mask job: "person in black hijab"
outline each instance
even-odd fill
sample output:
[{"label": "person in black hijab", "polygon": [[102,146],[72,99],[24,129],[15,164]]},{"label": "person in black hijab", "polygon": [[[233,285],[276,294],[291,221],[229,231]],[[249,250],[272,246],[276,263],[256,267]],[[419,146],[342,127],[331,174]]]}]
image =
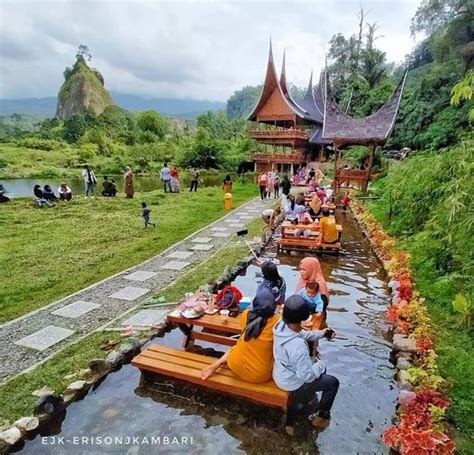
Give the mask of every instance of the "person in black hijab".
[{"label": "person in black hijab", "polygon": [[264,289],[267,289],[271,291],[275,299],[277,305],[280,304],[284,304],[286,296],[286,284],[284,279],[279,275],[277,266],[271,261],[266,261],[261,267],[263,278],[257,289],[257,294]]}]

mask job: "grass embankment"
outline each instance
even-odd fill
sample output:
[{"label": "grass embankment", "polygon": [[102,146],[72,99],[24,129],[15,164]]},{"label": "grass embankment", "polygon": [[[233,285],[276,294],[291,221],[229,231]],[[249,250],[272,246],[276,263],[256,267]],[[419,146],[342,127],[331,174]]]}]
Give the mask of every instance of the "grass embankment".
[{"label": "grass embankment", "polygon": [[455,148],[437,153],[423,153],[391,167],[387,176],[375,186],[382,196],[379,201],[369,204],[368,208],[384,226],[389,233],[397,237],[400,248],[408,251],[412,258],[412,267],[417,287],[426,299],[431,317],[435,326],[436,348],[441,373],[452,385],[449,394],[452,403],[448,413],[456,429],[455,436],[458,452],[463,453],[474,453],[474,401],[471,394],[474,389],[474,355],[473,326],[462,324],[459,315],[454,312],[452,303],[457,293],[462,293],[473,302],[473,274],[472,247],[474,241],[472,217],[473,209],[473,147],[472,140]]},{"label": "grass embankment", "polygon": [[[66,376],[86,368],[90,359],[105,357],[105,353],[99,348],[108,339],[122,339],[121,335],[115,332],[99,332],[91,335],[62,351],[30,373],[23,374],[11,380],[0,388],[0,420],[8,420],[12,422],[22,416],[30,415],[37,397],[33,396],[32,392],[44,386],[51,388],[57,393],[63,393],[68,385],[75,380],[81,379],[81,374],[73,378],[65,379]],[[241,260],[250,253],[246,245],[235,237],[233,237],[211,256],[211,257],[162,291],[156,297],[163,295],[169,301],[175,301],[181,298],[185,292],[197,290],[201,285],[209,281],[217,279],[223,272],[226,266],[235,266]],[[248,238],[261,234],[263,223],[258,219],[253,221],[248,225],[249,233]]]},{"label": "grass embankment", "polygon": [[[166,195],[161,191],[139,194],[132,200],[121,198],[104,198],[86,199],[78,196],[68,203],[58,203],[55,207],[42,209],[34,207],[30,199],[18,199],[2,205],[0,213],[0,323],[20,316],[136,264],[158,253],[225,214],[222,191],[217,188],[206,188],[192,193],[187,192]],[[238,206],[255,195],[255,186],[236,184],[234,190],[234,205]],[[152,220],[158,224],[156,229],[144,229],[140,215],[140,201],[145,201],[152,210]]]},{"label": "grass embankment", "polygon": [[73,378],[64,377],[88,368],[88,363],[92,358],[106,358],[106,352],[99,348],[108,340],[121,340],[125,337],[115,332],[97,332],[60,352],[31,372],[20,375],[0,387],[0,421],[5,420],[12,422],[20,417],[32,415],[34,403],[39,399],[31,393],[45,386],[61,395],[70,383],[85,377],[79,374]]}]

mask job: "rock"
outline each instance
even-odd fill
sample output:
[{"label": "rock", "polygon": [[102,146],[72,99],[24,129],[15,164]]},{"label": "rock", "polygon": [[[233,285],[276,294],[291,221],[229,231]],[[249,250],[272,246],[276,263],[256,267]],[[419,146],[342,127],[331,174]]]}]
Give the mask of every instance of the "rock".
[{"label": "rock", "polygon": [[405,370],[400,370],[397,375],[399,388],[402,390],[409,391],[413,391],[413,387],[410,382],[411,377],[409,373]]},{"label": "rock", "polygon": [[393,280],[389,281],[388,285],[392,290],[393,292],[398,290],[400,283],[396,280]]},{"label": "rock", "polygon": [[416,398],[416,393],[414,392],[409,391],[405,390],[401,390],[399,396],[398,401],[401,406],[405,408],[407,406]]},{"label": "rock", "polygon": [[14,422],[15,427],[16,427],[23,433],[24,433],[35,430],[39,425],[39,421],[38,417],[32,416],[28,416],[30,417],[23,417]]},{"label": "rock", "polygon": [[401,357],[397,359],[396,368],[400,370],[405,370],[413,365],[405,358]]},{"label": "rock", "polygon": [[398,351],[412,352],[412,353],[416,352],[416,349],[415,342],[411,339],[405,336],[398,334],[394,334],[393,339],[392,346],[393,350]]},{"label": "rock", "polygon": [[103,359],[92,359],[89,363],[89,367],[92,371],[94,374],[101,375],[105,374],[111,370],[111,366],[109,362],[107,360]]},{"label": "rock", "polygon": [[156,299],[157,303],[164,303],[166,302],[166,298],[164,296],[160,296],[160,297]]},{"label": "rock", "polygon": [[113,351],[109,353],[106,359],[111,365],[111,366],[115,366],[123,362],[123,356],[120,352],[114,351]]},{"label": "rock", "polygon": [[78,392],[79,392],[87,388],[87,382],[84,380],[79,380],[72,383],[67,386],[66,393],[69,392],[73,392],[71,393]]},{"label": "rock", "polygon": [[54,390],[46,386],[43,386],[43,387],[32,392],[32,395],[39,397],[41,397],[45,395],[50,395],[54,394]]},{"label": "rock", "polygon": [[130,337],[126,342],[121,344],[118,349],[118,352],[124,356],[127,356],[139,351],[141,347],[141,343],[138,339],[134,337]]},{"label": "rock", "polygon": [[38,416],[40,414],[44,414],[51,415],[55,414],[62,409],[63,405],[63,401],[62,397],[55,394],[49,394],[41,397],[37,402],[34,407],[34,414]]},{"label": "rock", "polygon": [[22,435],[19,429],[15,427],[12,427],[6,430],[5,430],[0,433],[0,451],[3,453],[7,451],[9,447],[17,443],[21,439]]}]

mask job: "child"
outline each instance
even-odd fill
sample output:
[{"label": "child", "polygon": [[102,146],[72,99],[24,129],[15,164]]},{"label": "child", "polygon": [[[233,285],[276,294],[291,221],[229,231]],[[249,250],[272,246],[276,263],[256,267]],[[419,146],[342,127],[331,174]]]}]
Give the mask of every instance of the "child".
[{"label": "child", "polygon": [[147,206],[145,202],[143,202],[141,203],[142,209],[142,216],[144,220],[145,226],[146,229],[149,224],[155,228],[156,226],[155,224],[150,221],[150,215],[151,209],[147,208]]},{"label": "child", "polygon": [[346,211],[348,206],[349,206],[350,200],[350,198],[348,193],[347,191],[341,201],[343,210]]},{"label": "child", "polygon": [[[303,326],[309,330],[316,329],[320,329],[325,320],[324,303],[319,292],[319,285],[317,281],[308,281],[305,287],[300,290],[300,295],[309,306],[311,316],[309,317],[307,321],[303,321]],[[310,348],[311,354],[313,358],[319,358],[318,343],[316,340],[315,342],[308,343]]]}]

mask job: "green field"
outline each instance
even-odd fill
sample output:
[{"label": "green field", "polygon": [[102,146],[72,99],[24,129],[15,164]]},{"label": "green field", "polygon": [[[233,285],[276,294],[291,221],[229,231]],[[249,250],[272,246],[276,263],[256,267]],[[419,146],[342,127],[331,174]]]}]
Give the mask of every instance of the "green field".
[{"label": "green field", "polygon": [[[222,198],[222,191],[218,188],[204,188],[195,193],[185,192],[165,195],[162,191],[137,194],[133,200],[106,198],[86,199],[78,196],[69,203],[58,203],[54,208],[35,208],[30,199],[16,199],[0,207],[0,321],[4,322],[20,316],[136,264],[158,253],[225,214]],[[254,185],[234,184],[234,203],[237,207],[257,194]],[[158,224],[156,229],[144,229],[140,215],[140,201],[145,201],[152,210],[152,220]]]}]

